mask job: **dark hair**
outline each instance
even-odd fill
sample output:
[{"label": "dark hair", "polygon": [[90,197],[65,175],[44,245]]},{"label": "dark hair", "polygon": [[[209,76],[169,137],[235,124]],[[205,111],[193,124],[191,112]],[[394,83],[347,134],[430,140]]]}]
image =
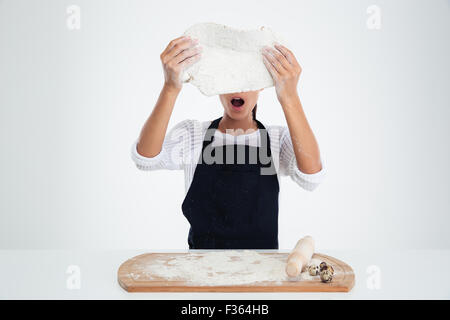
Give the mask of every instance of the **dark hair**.
[{"label": "dark hair", "polygon": [[255,106],[252,111],[253,119],[254,120],[256,120],[257,104],[256,103]]}]

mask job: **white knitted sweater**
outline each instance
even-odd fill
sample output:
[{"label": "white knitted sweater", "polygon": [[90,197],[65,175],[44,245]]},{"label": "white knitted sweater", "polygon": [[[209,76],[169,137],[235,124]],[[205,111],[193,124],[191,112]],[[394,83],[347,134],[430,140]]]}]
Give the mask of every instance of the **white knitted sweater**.
[{"label": "white knitted sweater", "polygon": [[[202,122],[195,120],[184,120],[179,123],[168,132],[164,140],[161,152],[157,156],[150,158],[140,155],[137,151],[137,141],[132,145],[131,156],[137,167],[142,170],[156,170],[160,169],[179,170],[184,170],[185,180],[185,191],[187,193],[193,178],[195,170],[202,148],[203,140],[211,121]],[[269,134],[272,156],[278,176],[289,176],[300,186],[306,190],[311,191],[315,189],[324,179],[325,173],[322,160],[322,170],[313,174],[307,174],[302,172],[298,169],[291,139],[288,128],[284,126],[265,126]],[[248,134],[234,135],[223,133],[216,129],[213,142],[213,146],[228,144],[247,144],[253,146],[260,146],[260,136],[258,130]]]}]

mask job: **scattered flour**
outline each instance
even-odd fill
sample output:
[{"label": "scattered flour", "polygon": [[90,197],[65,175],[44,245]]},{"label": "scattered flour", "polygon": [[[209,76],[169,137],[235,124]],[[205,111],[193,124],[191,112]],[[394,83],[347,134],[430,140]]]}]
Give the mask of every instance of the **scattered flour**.
[{"label": "scattered flour", "polygon": [[162,280],[181,281],[187,281],[189,285],[206,285],[210,286],[229,285],[240,285],[264,282],[273,282],[280,284],[284,281],[305,281],[314,280],[320,278],[311,276],[305,271],[298,278],[289,278],[286,274],[285,270],[286,264],[286,255],[279,255],[259,253],[255,251],[247,250],[240,251],[236,250],[226,250],[224,251],[216,251],[196,253],[180,254],[171,259],[166,256],[149,257],[149,261],[143,260],[139,260],[133,267],[134,272],[128,275],[136,281]]}]

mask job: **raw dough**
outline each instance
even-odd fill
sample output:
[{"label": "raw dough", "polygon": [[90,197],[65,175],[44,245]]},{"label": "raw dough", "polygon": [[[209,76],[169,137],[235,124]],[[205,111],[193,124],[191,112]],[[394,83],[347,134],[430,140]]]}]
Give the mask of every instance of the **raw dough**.
[{"label": "raw dough", "polygon": [[185,70],[182,81],[191,83],[207,96],[229,93],[251,91],[273,86],[273,80],[262,60],[261,48],[267,45],[272,47],[275,42],[285,45],[285,41],[268,28],[262,27],[257,30],[241,30],[213,23],[202,23],[191,26],[184,34],[199,39],[199,44],[203,49],[202,56],[200,60]]}]

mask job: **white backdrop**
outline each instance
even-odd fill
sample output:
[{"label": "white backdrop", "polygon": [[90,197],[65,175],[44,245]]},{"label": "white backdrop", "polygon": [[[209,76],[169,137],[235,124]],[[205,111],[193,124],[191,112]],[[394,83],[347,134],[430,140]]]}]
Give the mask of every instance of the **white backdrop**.
[{"label": "white backdrop", "polygon": [[[181,212],[184,188],[182,172],[144,172],[136,170],[129,156],[130,148],[155,102],[163,81],[159,55],[169,40],[178,36],[191,24],[210,21],[249,29],[265,24],[285,36],[303,67],[299,90],[306,113],[319,142],[328,173],[326,181],[313,193],[302,190],[287,178],[281,182],[279,235],[281,248],[291,248],[302,235],[312,234],[320,249],[450,248],[449,222],[450,150],[449,144],[450,70],[450,1],[349,1],[159,1],[44,1],[0,0],[0,127],[1,133],[0,192],[0,249],[40,248],[159,249],[186,249],[188,224]],[[223,110],[217,97],[206,98],[194,87],[186,85],[178,100],[169,127],[186,118],[206,120],[218,117]],[[273,89],[262,92],[258,107],[258,117],[265,124],[286,124]],[[80,29],[69,29],[67,9],[72,4],[80,9]],[[372,5],[381,10],[380,29],[367,22],[374,12],[367,9]]]}]

